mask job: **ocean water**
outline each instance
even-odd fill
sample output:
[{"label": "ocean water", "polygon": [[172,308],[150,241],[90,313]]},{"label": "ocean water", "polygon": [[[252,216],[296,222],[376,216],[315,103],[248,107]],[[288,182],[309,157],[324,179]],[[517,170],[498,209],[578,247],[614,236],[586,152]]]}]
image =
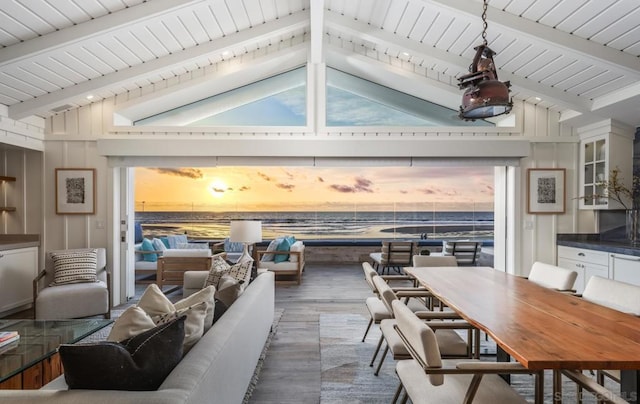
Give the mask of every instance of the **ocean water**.
[{"label": "ocean water", "polygon": [[145,235],[181,234],[186,233],[190,238],[213,239],[223,239],[229,235],[229,224],[231,220],[261,220],[263,229],[263,239],[269,239],[281,235],[293,235],[301,239],[374,239],[417,238],[440,239],[465,237],[483,239],[493,238],[494,217],[492,212],[432,212],[427,212],[135,212],[135,220],[142,224]]}]

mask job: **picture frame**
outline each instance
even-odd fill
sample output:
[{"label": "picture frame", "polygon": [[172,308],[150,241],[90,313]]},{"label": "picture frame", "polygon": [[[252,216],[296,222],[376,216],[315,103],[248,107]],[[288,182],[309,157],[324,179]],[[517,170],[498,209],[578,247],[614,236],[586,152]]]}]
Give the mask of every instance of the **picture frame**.
[{"label": "picture frame", "polygon": [[95,214],[96,208],[96,170],[91,168],[55,168],[55,188],[56,214]]},{"label": "picture frame", "polygon": [[566,169],[562,168],[532,168],[527,170],[527,212],[533,214],[552,214],[565,213],[566,205]]}]

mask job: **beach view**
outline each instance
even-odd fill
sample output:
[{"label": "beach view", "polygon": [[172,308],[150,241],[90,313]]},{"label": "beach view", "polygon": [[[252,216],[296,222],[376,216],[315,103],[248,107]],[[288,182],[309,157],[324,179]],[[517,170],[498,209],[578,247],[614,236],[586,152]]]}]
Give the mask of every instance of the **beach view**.
[{"label": "beach view", "polygon": [[493,168],[409,167],[343,168],[290,167],[219,167],[215,168],[136,168],[135,208],[137,221],[141,223],[146,234],[156,235],[186,233],[190,238],[209,239],[220,239],[228,237],[230,220],[260,220],[263,224],[263,239],[269,239],[279,235],[290,234],[302,239],[360,239],[425,238],[431,239],[462,238],[492,239],[493,235]]}]

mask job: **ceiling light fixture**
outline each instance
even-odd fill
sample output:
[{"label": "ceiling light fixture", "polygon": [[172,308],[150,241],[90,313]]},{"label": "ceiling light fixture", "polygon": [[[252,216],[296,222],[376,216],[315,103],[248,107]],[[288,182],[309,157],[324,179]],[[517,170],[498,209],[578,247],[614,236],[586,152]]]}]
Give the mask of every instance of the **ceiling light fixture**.
[{"label": "ceiling light fixture", "polygon": [[86,96],[86,97],[87,100],[91,100],[95,97],[94,96],[90,94]]},{"label": "ceiling light fixture", "polygon": [[469,68],[469,74],[458,77],[460,89],[466,89],[463,95],[459,116],[462,120],[471,120],[487,118],[509,113],[513,107],[513,103],[509,97],[510,82],[499,82],[497,72],[493,58],[494,52],[488,47],[486,31],[487,27],[486,14],[488,6],[488,0],[484,0],[482,17],[483,25],[482,37],[484,43],[474,48],[476,53],[472,63]]}]

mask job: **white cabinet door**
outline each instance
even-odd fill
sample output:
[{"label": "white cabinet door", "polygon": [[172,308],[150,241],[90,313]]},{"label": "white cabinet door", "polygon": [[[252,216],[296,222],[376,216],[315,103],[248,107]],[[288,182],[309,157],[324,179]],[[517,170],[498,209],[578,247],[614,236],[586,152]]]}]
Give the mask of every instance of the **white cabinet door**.
[{"label": "white cabinet door", "polygon": [[31,303],[33,301],[32,290],[32,281],[36,277],[38,270],[38,251],[37,247],[28,247],[19,249],[0,251],[0,312],[2,312]]},{"label": "white cabinet door", "polygon": [[618,254],[610,254],[609,266],[611,277],[616,280],[633,284],[640,285],[640,257]]}]

